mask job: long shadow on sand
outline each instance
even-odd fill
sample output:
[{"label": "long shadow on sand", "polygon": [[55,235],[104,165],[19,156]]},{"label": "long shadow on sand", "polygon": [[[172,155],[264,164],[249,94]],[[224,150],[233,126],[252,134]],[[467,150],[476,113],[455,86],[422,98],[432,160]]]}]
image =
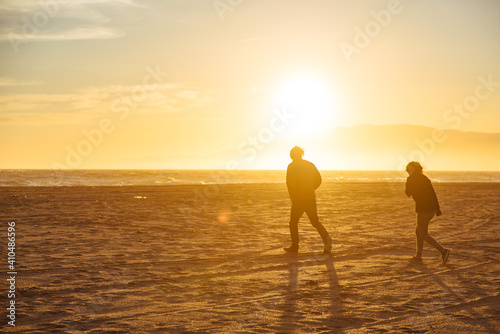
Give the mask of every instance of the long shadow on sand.
[{"label": "long shadow on sand", "polygon": [[[451,311],[460,309],[466,312],[469,316],[461,315],[459,320],[468,323],[473,326],[478,326],[482,327],[485,333],[497,333],[497,329],[494,324],[492,324],[488,318],[483,316],[474,310],[474,305],[476,301],[480,301],[486,298],[497,297],[499,296],[492,296],[484,297],[474,301],[468,300],[461,296],[460,292],[449,285],[446,280],[438,276],[435,271],[424,264],[419,264],[414,267],[429,277],[438,285],[442,288],[445,293],[441,300],[440,311]],[[469,281],[461,274],[460,270],[450,270],[449,275],[452,276],[455,281],[465,282]],[[475,285],[474,290],[479,291],[482,296],[491,294],[482,290],[479,286]]]},{"label": "long shadow on sand", "polygon": [[[337,274],[332,257],[330,255],[308,254],[302,254],[296,255],[290,254],[284,256],[288,262],[288,283],[284,300],[282,306],[282,313],[278,333],[308,332],[307,331],[338,333],[344,333],[341,322],[342,312],[341,300],[339,296],[341,290]],[[307,274],[301,272],[309,269]],[[317,279],[307,279],[314,276]],[[311,277],[311,270],[315,272]]]}]

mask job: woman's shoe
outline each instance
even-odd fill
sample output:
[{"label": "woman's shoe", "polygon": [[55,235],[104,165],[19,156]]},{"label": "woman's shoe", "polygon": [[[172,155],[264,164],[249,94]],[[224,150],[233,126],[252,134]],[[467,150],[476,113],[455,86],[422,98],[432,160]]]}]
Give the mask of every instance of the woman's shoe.
[{"label": "woman's shoe", "polygon": [[445,249],[442,254],[442,263],[443,265],[446,264],[447,261],[451,251],[449,249]]},{"label": "woman's shoe", "polygon": [[323,255],[324,254],[331,254],[332,242],[332,240],[330,236],[329,236],[327,240],[324,245]]}]

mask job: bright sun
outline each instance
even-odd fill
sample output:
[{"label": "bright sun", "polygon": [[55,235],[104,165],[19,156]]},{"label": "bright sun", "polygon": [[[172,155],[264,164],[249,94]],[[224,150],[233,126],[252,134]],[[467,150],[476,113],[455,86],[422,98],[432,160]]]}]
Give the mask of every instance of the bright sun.
[{"label": "bright sun", "polygon": [[336,108],[333,93],[333,88],[327,83],[320,78],[308,75],[296,76],[289,79],[278,88],[276,95],[276,102],[282,107],[288,108],[289,112],[295,116],[290,133],[296,136],[307,136],[330,129],[334,126]]}]

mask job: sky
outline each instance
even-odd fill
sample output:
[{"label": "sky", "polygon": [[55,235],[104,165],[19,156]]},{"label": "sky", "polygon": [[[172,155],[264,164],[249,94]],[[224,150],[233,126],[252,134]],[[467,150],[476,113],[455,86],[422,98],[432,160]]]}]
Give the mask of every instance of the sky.
[{"label": "sky", "polygon": [[[258,152],[278,141],[285,147],[306,143],[319,134],[341,128],[362,125],[406,124],[469,132],[500,133],[500,2],[495,0],[392,0],[388,1],[292,0],[114,0],[74,0],[12,1],[0,0],[0,168],[222,168],[245,169],[253,166],[228,160],[229,153],[259,159]],[[278,161],[258,168],[280,168]],[[272,152],[283,155],[283,165],[287,164],[287,152]],[[218,155],[224,155],[223,161],[210,164]]]}]

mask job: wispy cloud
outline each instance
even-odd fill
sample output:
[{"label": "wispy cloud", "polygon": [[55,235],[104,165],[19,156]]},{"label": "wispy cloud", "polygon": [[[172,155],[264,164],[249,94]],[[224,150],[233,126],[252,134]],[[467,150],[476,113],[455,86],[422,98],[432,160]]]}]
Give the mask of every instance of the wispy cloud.
[{"label": "wispy cloud", "polygon": [[275,37],[274,35],[269,35],[267,36],[261,36],[249,38],[244,39],[243,41],[245,42],[259,40],[265,39],[269,39]]},{"label": "wispy cloud", "polygon": [[17,80],[6,78],[0,78],[0,87],[5,87],[24,86],[28,86],[41,85],[42,83],[38,81],[36,81],[30,80],[32,81]]},{"label": "wispy cloud", "polygon": [[55,33],[51,33],[36,35],[29,39],[36,41],[65,41],[72,40],[107,39],[118,38],[126,35],[125,32],[121,31],[117,29],[102,27],[82,27]]},{"label": "wispy cloud", "polygon": [[[116,118],[117,114],[113,108],[120,107],[128,107],[130,113],[169,113],[206,107],[212,100],[209,93],[203,93],[198,90],[179,84],[168,83],[149,87],[143,86],[148,94],[142,99],[134,101],[133,95],[138,86],[116,85],[88,87],[68,94],[6,94],[0,95],[0,126],[14,123],[19,126],[26,124],[37,124],[31,121],[36,118],[40,125],[57,124],[64,122],[76,124],[84,119],[107,116]],[[27,115],[31,115],[28,120]]]},{"label": "wispy cloud", "polygon": [[[197,90],[181,84],[168,83],[159,85],[142,86],[146,93],[145,97],[134,102],[133,93],[137,88],[137,86],[114,85],[102,87],[90,87],[78,91],[79,99],[72,104],[72,109],[82,111],[99,110],[104,112],[109,111],[112,106],[120,104],[130,106],[137,112],[182,112],[180,111],[196,108],[201,108],[207,105],[211,100],[208,93],[203,93]],[[127,101],[132,100],[132,102]]]},{"label": "wispy cloud", "polygon": [[131,21],[138,8],[146,8],[134,0],[76,0],[60,2],[56,0],[43,2],[37,2],[25,0],[21,0],[13,2],[4,2],[0,4],[0,15],[2,19],[0,26],[0,41],[19,39],[39,41],[55,41],[97,39],[111,39],[125,36],[127,24]]}]

